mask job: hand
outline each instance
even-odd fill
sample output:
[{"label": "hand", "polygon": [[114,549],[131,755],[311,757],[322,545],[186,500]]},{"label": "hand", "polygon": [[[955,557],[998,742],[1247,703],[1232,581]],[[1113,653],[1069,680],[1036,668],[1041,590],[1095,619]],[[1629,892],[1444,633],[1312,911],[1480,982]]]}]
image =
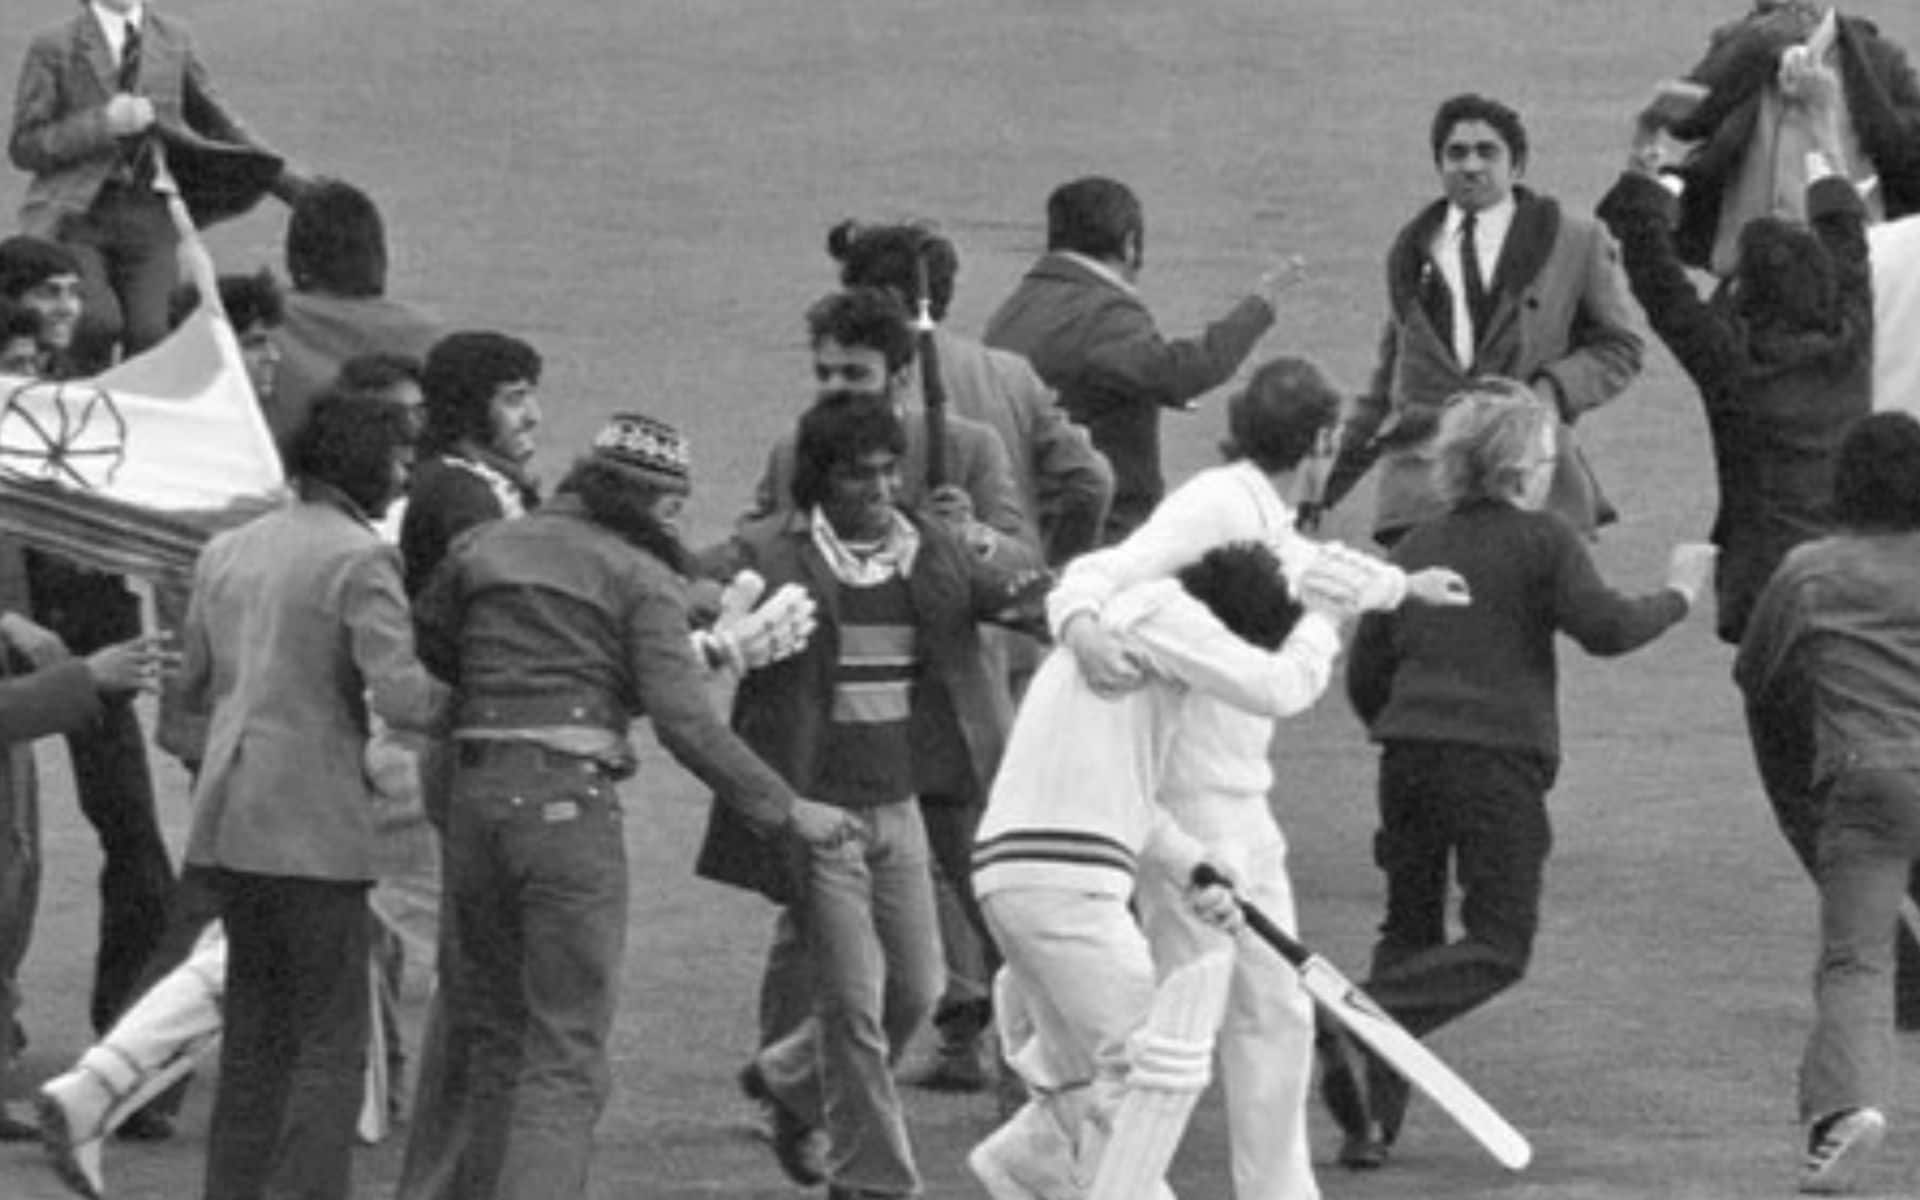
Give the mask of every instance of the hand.
[{"label": "hand", "polygon": [[1229,935],[1236,933],[1244,926],[1245,918],[1234,890],[1233,877],[1223,868],[1209,863],[1210,873],[1216,880],[1203,884],[1189,884],[1185,890],[1184,900],[1190,911],[1203,922]]},{"label": "hand", "polygon": [[1467,582],[1457,571],[1442,567],[1433,567],[1410,573],[1407,578],[1407,597],[1431,606],[1444,607],[1457,607],[1471,605],[1471,593]]},{"label": "hand", "polygon": [[1705,543],[1680,543],[1670,553],[1665,586],[1682,594],[1691,609],[1699,594],[1711,579],[1718,553],[1717,546]]},{"label": "hand", "polygon": [[1794,45],[1782,52],[1776,79],[1782,97],[1790,103],[1798,103],[1815,112],[1831,112],[1836,110],[1841,85],[1836,73],[1813,56],[1805,45]]},{"label": "hand", "polygon": [[0,615],[0,638],[29,661],[35,669],[44,669],[70,658],[70,652],[58,635],[18,613],[8,612]]},{"label": "hand", "polygon": [[972,497],[959,485],[947,484],[934,489],[926,498],[925,509],[930,517],[941,522],[956,536],[965,538],[975,519]]},{"label": "hand", "polygon": [[788,818],[789,826],[795,834],[810,846],[828,850],[835,849],[850,841],[857,842],[864,838],[864,831],[856,818],[846,810],[802,798],[796,798]]},{"label": "hand", "polygon": [[1062,641],[1075,656],[1080,673],[1097,695],[1113,698],[1144,686],[1147,680],[1146,671],[1137,656],[1117,637],[1110,632],[1089,612],[1072,617],[1062,631]]},{"label": "hand", "polygon": [[118,93],[107,102],[104,112],[107,131],[114,137],[126,137],[143,132],[154,123],[155,113],[151,100],[145,97],[126,93]]},{"label": "hand", "polygon": [[170,675],[180,668],[182,656],[171,644],[171,635],[164,632],[111,645],[93,653],[86,661],[97,689],[104,692],[155,691],[163,675]]},{"label": "hand", "polygon": [[1289,255],[1261,275],[1256,286],[1256,294],[1262,297],[1277,313],[1280,295],[1305,281],[1307,275],[1305,259],[1299,255]]}]

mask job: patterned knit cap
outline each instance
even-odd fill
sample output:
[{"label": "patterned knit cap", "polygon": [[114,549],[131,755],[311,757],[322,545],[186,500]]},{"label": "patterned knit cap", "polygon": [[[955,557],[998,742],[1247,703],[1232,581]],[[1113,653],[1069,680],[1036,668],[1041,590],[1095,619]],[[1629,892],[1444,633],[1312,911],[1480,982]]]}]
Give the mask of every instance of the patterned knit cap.
[{"label": "patterned knit cap", "polygon": [[621,413],[613,415],[592,441],[592,456],[644,477],[651,484],[665,491],[683,493],[690,492],[690,459],[688,442],[667,423],[641,414]]}]

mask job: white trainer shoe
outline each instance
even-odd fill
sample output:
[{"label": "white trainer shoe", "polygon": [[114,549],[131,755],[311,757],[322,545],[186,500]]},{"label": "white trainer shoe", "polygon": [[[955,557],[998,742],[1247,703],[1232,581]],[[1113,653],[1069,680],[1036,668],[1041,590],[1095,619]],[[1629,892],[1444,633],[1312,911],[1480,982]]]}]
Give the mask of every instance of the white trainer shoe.
[{"label": "white trainer shoe", "polygon": [[1799,1192],[1810,1194],[1835,1194],[1852,1190],[1861,1169],[1879,1148],[1886,1130],[1886,1119],[1881,1111],[1872,1107],[1859,1107],[1828,1115],[1809,1127],[1807,1151],[1800,1171]]},{"label": "white trainer shoe", "polygon": [[105,1192],[101,1158],[103,1138],[102,1123],[114,1098],[90,1072],[75,1070],[45,1082],[36,1094],[36,1108],[41,1140],[60,1179],[78,1194],[92,1200],[101,1200]]}]

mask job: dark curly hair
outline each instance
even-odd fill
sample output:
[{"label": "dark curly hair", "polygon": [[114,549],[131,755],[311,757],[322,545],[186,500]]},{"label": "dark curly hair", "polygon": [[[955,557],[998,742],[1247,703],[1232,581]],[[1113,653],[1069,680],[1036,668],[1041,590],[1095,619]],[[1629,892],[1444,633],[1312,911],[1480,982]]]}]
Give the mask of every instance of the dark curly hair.
[{"label": "dark curly hair", "polygon": [[1303,610],[1289,589],[1273,551],[1258,541],[1241,541],[1217,547],[1179,572],[1177,577],[1184,590],[1204,604],[1231,632],[1250,644],[1274,651],[1286,640]]},{"label": "dark curly hair", "polygon": [[420,380],[425,400],[426,426],[421,438],[423,452],[442,454],[468,438],[484,444],[491,430],[490,400],[502,385],[521,382],[538,384],[543,363],[538,353],[524,341],[498,332],[464,331],[448,334],[428,350]]},{"label": "dark curly hair", "polygon": [[342,492],[370,517],[379,517],[396,497],[392,480],[393,452],[412,443],[415,429],[405,406],[382,397],[336,388],[325,389],[315,400],[309,420],[293,440],[288,469],[302,480],[328,485]]},{"label": "dark curly hair", "polygon": [[828,340],[847,347],[863,347],[882,353],[889,374],[894,374],[913,361],[915,350],[914,337],[905,307],[891,291],[877,287],[853,287],[825,296],[808,309],[806,319],[810,347]]},{"label": "dark curly hair", "polygon": [[681,576],[690,577],[695,573],[696,559],[676,535],[653,518],[652,505],[669,493],[635,472],[600,457],[589,455],[578,459],[558,485],[555,493],[577,495],[590,518],[637,548],[656,557]]},{"label": "dark curly hair", "polygon": [[1890,410],[1871,414],[1854,423],[1844,438],[1835,460],[1833,515],[1840,526],[1857,531],[1902,532],[1920,530],[1920,421],[1904,411]]},{"label": "dark curly hair", "polygon": [[841,264],[840,281],[844,287],[881,287],[892,292],[911,308],[917,308],[920,285],[920,262],[924,261],[929,313],[935,321],[943,320],[950,304],[959,262],[953,242],[920,224],[865,225],[849,219],[831,228],[826,243],[829,255]]},{"label": "dark curly hair", "polygon": [[1838,326],[1838,273],[1832,256],[1823,242],[1807,225],[1769,215],[1751,219],[1738,233],[1736,266],[1731,286],[1736,312],[1752,327],[1794,332],[1834,332]]},{"label": "dark curly hair", "polygon": [[838,403],[816,404],[800,417],[796,436],[795,467],[790,493],[798,510],[805,512],[824,502],[830,495],[829,478],[834,467],[849,464],[878,450],[889,450],[897,455],[905,453],[907,432],[888,400],[862,397]]},{"label": "dark curly hair", "polygon": [[1485,96],[1469,93],[1452,97],[1442,102],[1435,112],[1430,131],[1430,143],[1435,165],[1440,163],[1444,147],[1455,126],[1464,122],[1485,122],[1504,140],[1515,170],[1524,169],[1528,156],[1528,140],[1524,125],[1518,113],[1506,105]]}]

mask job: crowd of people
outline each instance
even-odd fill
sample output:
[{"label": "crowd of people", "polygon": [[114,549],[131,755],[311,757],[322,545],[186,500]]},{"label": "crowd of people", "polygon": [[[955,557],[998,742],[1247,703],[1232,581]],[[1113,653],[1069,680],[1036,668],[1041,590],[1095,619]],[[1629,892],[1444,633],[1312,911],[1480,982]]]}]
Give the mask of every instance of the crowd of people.
[{"label": "crowd of people", "polygon": [[[353,1146],[405,1122],[401,1200],[584,1196],[628,943],[625,806],[648,788],[630,731],[638,719],[714,796],[696,872],[775,905],[752,1045],[736,1072],[787,1178],[840,1200],[916,1197],[924,1188],[900,1083],[1001,1094],[1004,1121],[966,1160],[994,1200],[1154,1196],[1217,1055],[1238,1200],[1316,1198],[1306,1116],[1316,1077],[1350,1170],[1388,1165],[1412,1095],[1394,1067],[1314,1010],[1290,965],[1239,928],[1245,900],[1291,931],[1297,914],[1269,756],[1278,725],[1323,697],[1346,647],[1345,691],[1379,753],[1377,854],[1386,906],[1364,990],[1417,1037],[1471,1012],[1524,977],[1538,928],[1560,746],[1555,639],[1610,656],[1652,643],[1714,592],[1767,797],[1821,893],[1817,1018],[1802,1070],[1803,1191],[1848,1188],[1885,1134],[1893,1030],[1920,1022],[1920,959],[1896,971],[1896,924],[1920,855],[1920,628],[1911,569],[1920,516],[1920,420],[1876,409],[1867,224],[1907,213],[1920,179],[1920,83],[1869,23],[1794,0],[1760,0],[1637,116],[1623,174],[1589,218],[1523,183],[1530,147],[1520,113],[1477,93],[1439,103],[1429,139],[1439,190],[1391,240],[1379,359],[1369,386],[1349,399],[1306,357],[1266,359],[1227,400],[1223,463],[1167,488],[1158,421],[1236,376],[1274,323],[1301,268],[1285,262],[1196,337],[1165,337],[1137,290],[1147,227],[1138,195],[1106,176],[1063,182],[1045,201],[1046,250],[973,340],[947,327],[959,251],[929,225],[841,223],[826,238],[839,286],[804,311],[814,399],[776,445],[731,536],[693,547],[682,522],[694,470],[685,438],[655,414],[613,412],[550,491],[539,483],[541,353],[508,332],[456,329],[387,294],[386,229],[364,190],[290,166],[230,113],[180,22],[137,0],[92,0],[28,50],[8,149],[31,180],[19,235],[0,242],[0,374],[74,380],[144,352],[204,304],[223,311],[290,487],[210,534],[187,585],[154,581],[154,632],[126,580],[33,544],[0,543],[0,818],[0,1087],[23,1040],[17,979],[39,896],[39,820],[28,741],[63,733],[104,861],[90,1017],[99,1041],[34,1092],[34,1114],[0,1110],[0,1139],[39,1139],[76,1193],[103,1197],[109,1137],[169,1137],[188,1078],[219,1047],[203,1195],[348,1197]],[[1589,546],[1615,515],[1574,429],[1634,381],[1644,357],[1637,307],[1695,384],[1707,413],[1721,508],[1707,542],[1676,545],[1658,587],[1628,594],[1600,578]],[[284,288],[270,270],[221,275],[215,297],[178,284],[180,239],[268,194],[288,202]],[[159,692],[155,742],[192,777],[192,826],[177,874],[160,829],[136,695]],[[1373,471],[1376,556],[1314,537],[1318,520]],[[397,1014],[405,959],[430,955],[437,983],[413,1057]],[[901,1054],[931,1021],[933,1058],[907,1071]],[[1720,277],[1703,298],[1685,268]]]}]

